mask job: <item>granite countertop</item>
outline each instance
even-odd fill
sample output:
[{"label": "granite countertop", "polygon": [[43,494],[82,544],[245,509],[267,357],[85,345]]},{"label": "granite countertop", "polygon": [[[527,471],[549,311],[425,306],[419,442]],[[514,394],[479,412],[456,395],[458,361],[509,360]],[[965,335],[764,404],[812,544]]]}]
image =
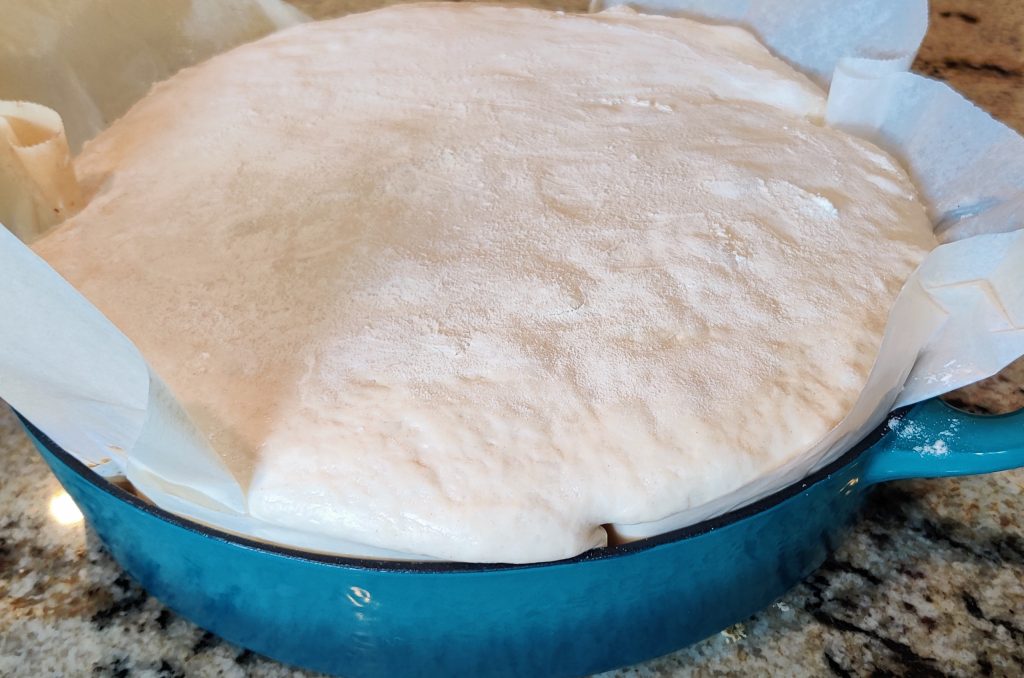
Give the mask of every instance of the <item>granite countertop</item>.
[{"label": "granite countertop", "polygon": [[[742,623],[680,652],[607,675],[868,675],[1024,675],[1024,470],[971,478],[890,483],[873,494],[863,520],[826,565],[776,603]],[[0,464],[7,469],[0,491],[0,676],[310,676],[224,642],[172,613],[138,587],[113,562],[32,448],[6,407],[0,410]],[[933,0],[930,30],[915,66],[919,72],[946,80],[997,117],[1024,132],[1024,7],[1015,0]],[[981,411],[1009,411],[1024,406],[1024,363],[1022,359],[995,378],[952,395],[952,402]],[[377,0],[295,0],[310,15],[321,17],[383,4]],[[587,3],[540,0],[537,4],[580,10]]]}]

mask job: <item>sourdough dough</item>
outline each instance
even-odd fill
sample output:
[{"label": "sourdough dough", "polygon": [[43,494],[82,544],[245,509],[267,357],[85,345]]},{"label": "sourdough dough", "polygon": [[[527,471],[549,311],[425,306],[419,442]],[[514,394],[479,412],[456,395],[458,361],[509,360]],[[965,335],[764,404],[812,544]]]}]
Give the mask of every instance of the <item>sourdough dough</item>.
[{"label": "sourdough dough", "polygon": [[935,241],[907,174],[876,147],[823,125],[824,93],[739,29],[618,11],[586,16],[507,7],[423,3],[294,27],[186,70],[163,83],[84,149],[75,166],[90,202],[35,249],[134,340],[247,487],[251,515],[274,523],[401,551],[458,560],[527,562],[569,557],[606,540],[601,524],[651,521],[725,494],[807,450],[844,417],[864,384],[881,340],[887,313],[903,282]]}]

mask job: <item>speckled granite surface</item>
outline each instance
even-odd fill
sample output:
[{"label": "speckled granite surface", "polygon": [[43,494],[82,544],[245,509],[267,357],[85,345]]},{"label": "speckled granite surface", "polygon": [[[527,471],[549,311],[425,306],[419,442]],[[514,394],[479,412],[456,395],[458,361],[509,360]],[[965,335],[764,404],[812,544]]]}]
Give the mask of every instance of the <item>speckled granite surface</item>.
[{"label": "speckled granite surface", "polygon": [[[974,478],[894,483],[877,490],[860,525],[826,565],[774,605],[735,627],[675,654],[608,675],[620,676],[715,675],[1024,675],[1024,470]],[[123,575],[65,500],[58,486],[5,409],[0,410],[0,463],[6,471],[0,486],[0,676],[310,676],[221,641],[168,611]],[[1024,131],[1024,5],[1015,0],[941,0],[933,2],[932,25],[915,68],[946,80],[1010,125]],[[1007,411],[1024,406],[1024,359],[988,382],[953,395],[956,402],[983,411]],[[382,4],[373,0],[303,0],[297,3],[316,17]],[[585,3],[572,0],[563,8],[580,9]]]}]

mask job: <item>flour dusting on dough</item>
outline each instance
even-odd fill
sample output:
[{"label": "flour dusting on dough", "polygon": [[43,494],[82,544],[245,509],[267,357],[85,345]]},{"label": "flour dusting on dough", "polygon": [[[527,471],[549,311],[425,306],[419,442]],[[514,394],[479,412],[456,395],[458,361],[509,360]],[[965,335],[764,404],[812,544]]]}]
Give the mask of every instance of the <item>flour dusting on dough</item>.
[{"label": "flour dusting on dough", "polygon": [[602,524],[650,522],[725,494],[806,451],[847,413],[866,380],[892,303],[904,280],[935,242],[906,173],[871,145],[823,126],[824,94],[742,30],[624,12],[565,16],[531,9],[442,4],[401,6],[286,30],[182,72],[154,90],[84,150],[75,167],[92,200],[36,249],[133,339],[248,488],[250,511],[261,520],[396,550],[458,560],[527,562],[567,557],[604,542]]}]

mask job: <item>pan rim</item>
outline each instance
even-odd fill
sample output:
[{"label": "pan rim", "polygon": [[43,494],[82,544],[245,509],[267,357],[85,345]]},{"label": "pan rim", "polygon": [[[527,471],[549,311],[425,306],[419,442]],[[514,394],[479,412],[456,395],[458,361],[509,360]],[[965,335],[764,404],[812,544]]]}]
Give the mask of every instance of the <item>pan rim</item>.
[{"label": "pan rim", "polygon": [[900,418],[910,407],[892,411],[881,424],[861,439],[837,459],[815,472],[761,499],[715,517],[657,535],[617,545],[593,549],[571,558],[562,560],[520,564],[498,563],[474,563],[447,561],[413,561],[378,559],[326,554],[261,541],[231,533],[184,518],[143,500],[103,478],[58,445],[18,412],[12,409],[19,420],[34,438],[71,471],[106,494],[154,517],[201,536],[274,556],[352,570],[413,574],[479,573],[560,567],[624,557],[700,536],[763,513],[832,476],[837,471],[852,463],[880,441],[889,430],[890,421]]}]

